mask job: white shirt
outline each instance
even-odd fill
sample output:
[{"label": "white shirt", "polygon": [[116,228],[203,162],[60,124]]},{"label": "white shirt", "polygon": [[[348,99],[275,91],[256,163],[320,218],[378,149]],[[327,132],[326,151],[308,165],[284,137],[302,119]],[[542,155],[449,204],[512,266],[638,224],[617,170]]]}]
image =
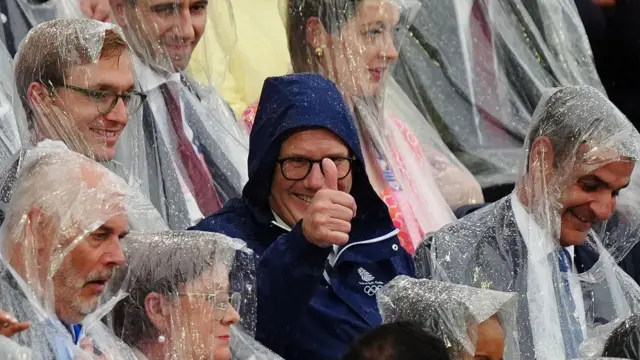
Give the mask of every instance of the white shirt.
[{"label": "white shirt", "polygon": [[[162,94],[159,87],[165,83],[169,83],[179,89],[183,87],[179,73],[171,74],[168,79],[159,74],[141,62],[138,58],[134,56],[134,67],[137,73],[141,88],[147,94],[147,102],[152,110],[155,121],[161,135],[166,143],[171,143],[172,139],[168,113]],[[181,173],[178,168],[176,160],[172,158],[173,163],[183,191],[190,220],[192,224],[195,224],[205,217],[202,213],[194,196],[191,192]],[[182,96],[180,96],[180,106],[185,134],[190,141],[198,155],[199,151],[195,144],[194,132],[187,123],[184,110],[184,104]],[[173,156],[177,155],[172,153]]]},{"label": "white shirt", "polygon": [[[522,203],[518,199],[514,192],[511,196],[511,204],[519,230],[528,248],[532,246],[530,238],[549,238],[545,233],[531,217]],[[582,289],[579,280],[571,276],[568,279],[573,299],[576,307],[576,311],[582,328],[583,338],[587,337],[586,326],[586,317]],[[543,242],[544,251],[540,253],[546,256],[555,249],[554,242],[551,238],[547,241]],[[565,247],[570,256],[572,266],[570,271],[574,274],[578,273],[575,265],[574,256],[574,246]]]}]

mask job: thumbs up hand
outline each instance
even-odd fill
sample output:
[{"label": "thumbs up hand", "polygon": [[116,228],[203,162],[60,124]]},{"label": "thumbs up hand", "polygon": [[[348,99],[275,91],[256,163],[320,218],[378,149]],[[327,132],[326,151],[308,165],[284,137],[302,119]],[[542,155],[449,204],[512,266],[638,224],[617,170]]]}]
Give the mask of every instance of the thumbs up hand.
[{"label": "thumbs up hand", "polygon": [[302,227],[303,232],[307,240],[320,247],[328,247],[332,245],[343,245],[347,243],[349,239],[349,233],[351,229],[351,221],[355,216],[357,208],[355,200],[350,194],[338,190],[338,182],[336,166],[332,160],[325,158],[322,162],[322,167],[324,174],[324,184],[323,188],[316,192],[303,218]]}]

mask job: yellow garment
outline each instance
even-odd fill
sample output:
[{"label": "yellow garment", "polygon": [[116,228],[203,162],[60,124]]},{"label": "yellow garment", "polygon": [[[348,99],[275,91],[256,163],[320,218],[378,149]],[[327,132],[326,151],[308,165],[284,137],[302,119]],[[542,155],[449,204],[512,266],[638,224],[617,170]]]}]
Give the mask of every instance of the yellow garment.
[{"label": "yellow garment", "polygon": [[207,27],[203,39],[195,50],[190,63],[189,72],[199,81],[213,84],[239,117],[246,108],[260,96],[264,80],[271,76],[280,76],[291,72],[291,67],[284,24],[279,8],[282,2],[278,0],[231,0],[233,17],[230,19],[228,8],[224,10],[226,1],[217,1],[215,5],[209,7]]}]

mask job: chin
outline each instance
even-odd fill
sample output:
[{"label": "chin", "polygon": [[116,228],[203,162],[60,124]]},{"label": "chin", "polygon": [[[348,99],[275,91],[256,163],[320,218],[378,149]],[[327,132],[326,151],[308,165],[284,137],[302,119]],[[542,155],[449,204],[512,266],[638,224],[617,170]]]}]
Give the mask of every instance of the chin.
[{"label": "chin", "polygon": [[230,360],[231,358],[231,352],[229,347],[225,347],[223,348],[219,348],[215,350],[214,357],[215,360]]},{"label": "chin", "polygon": [[586,241],[587,237],[587,233],[585,233],[574,231],[570,231],[562,234],[560,242],[563,247],[572,246],[578,246],[583,245]]}]

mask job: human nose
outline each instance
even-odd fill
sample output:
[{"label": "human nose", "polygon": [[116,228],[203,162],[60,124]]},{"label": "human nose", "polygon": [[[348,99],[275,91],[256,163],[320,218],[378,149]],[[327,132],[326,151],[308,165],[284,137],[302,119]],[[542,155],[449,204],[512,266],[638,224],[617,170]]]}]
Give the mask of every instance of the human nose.
[{"label": "human nose", "polygon": [[303,183],[306,188],[317,191],[321,189],[324,185],[324,175],[322,171],[320,163],[312,163],[310,171],[306,178],[305,178]]},{"label": "human nose", "polygon": [[615,208],[616,203],[616,199],[608,193],[600,195],[598,199],[591,203],[591,208],[594,213],[599,221],[604,221],[608,220],[611,216]]},{"label": "human nose", "polygon": [[115,235],[110,236],[109,243],[109,248],[108,248],[104,259],[107,265],[116,266],[120,266],[124,265],[126,260],[121,244],[119,236]]},{"label": "human nose", "polygon": [[191,18],[191,14],[188,8],[180,11],[180,15],[179,32],[182,39],[185,42],[189,41],[195,38],[195,32],[193,27],[193,23]]},{"label": "human nose", "polygon": [[236,310],[232,305],[229,305],[226,310],[225,314],[222,320],[221,321],[222,324],[228,326],[236,324],[240,321],[240,316]]},{"label": "human nose", "polygon": [[123,125],[126,125],[128,121],[128,116],[129,116],[127,108],[122,98],[118,98],[115,105],[111,111],[105,115],[105,119],[119,123]]},{"label": "human nose", "polygon": [[386,40],[382,49],[381,54],[382,57],[389,61],[395,61],[399,56],[395,43],[394,39],[392,35],[389,35]]}]

